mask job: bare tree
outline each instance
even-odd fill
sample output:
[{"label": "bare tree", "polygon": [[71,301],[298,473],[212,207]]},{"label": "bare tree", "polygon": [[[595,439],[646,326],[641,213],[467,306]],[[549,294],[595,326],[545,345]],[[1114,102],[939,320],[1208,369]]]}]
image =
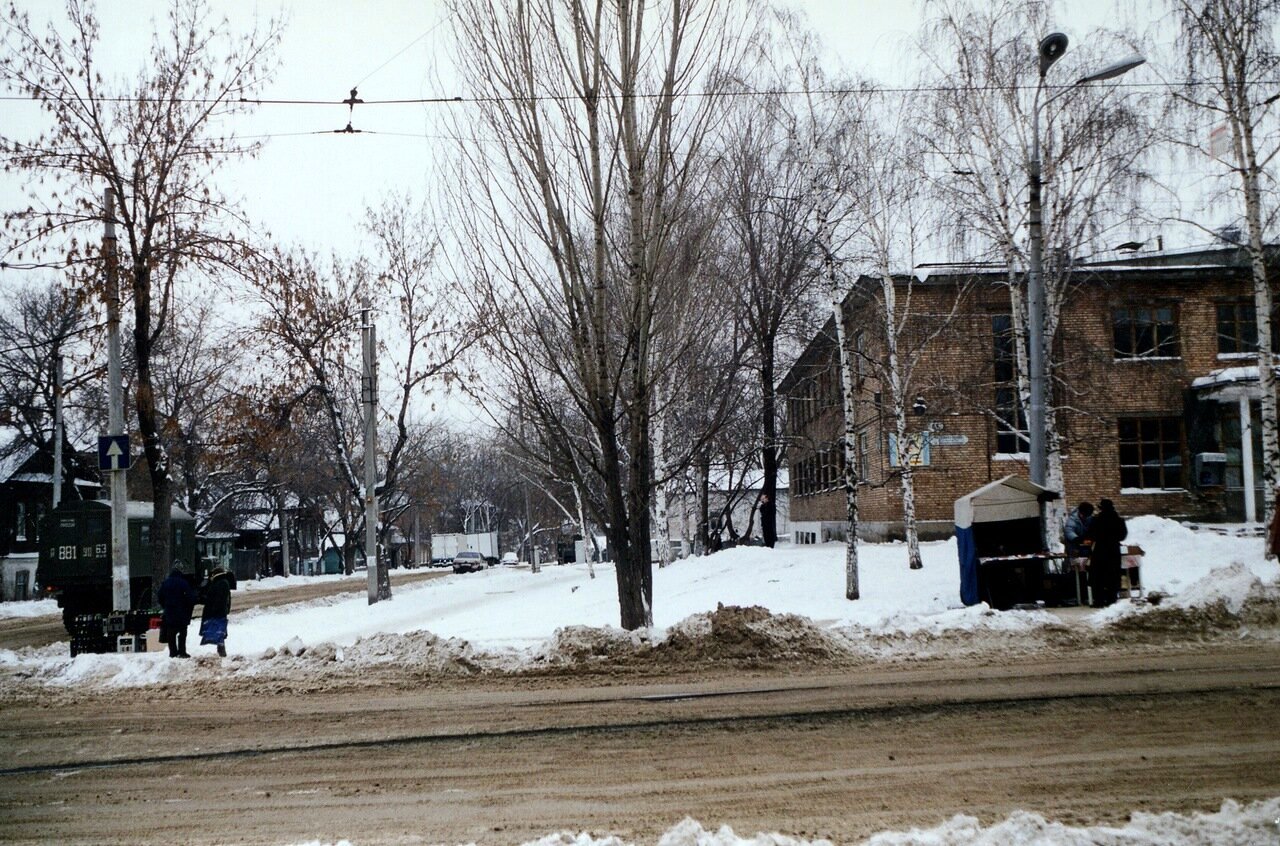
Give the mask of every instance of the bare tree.
[{"label": "bare tree", "polygon": [[[73,478],[91,475],[82,468],[73,445],[82,439],[67,433],[76,431],[78,420],[81,435],[87,433],[96,396],[89,388],[100,373],[87,355],[95,324],[80,294],[44,280],[30,285],[13,285],[0,296],[0,406],[9,412],[8,424],[17,430],[20,442],[32,445],[49,456],[54,456],[55,367],[59,356],[65,360],[62,391],[64,420],[72,420],[73,426],[64,426],[62,456]],[[77,487],[64,488],[72,499],[78,496]],[[1,450],[14,444],[0,444]]]},{"label": "bare tree", "polygon": [[[1024,288],[1029,262],[1029,245],[1024,233],[1028,209],[1021,187],[1027,184],[1035,122],[1040,123],[1044,194],[1044,358],[1052,376],[1045,406],[1047,486],[1063,489],[1061,416],[1074,413],[1072,394],[1086,388],[1059,377],[1065,365],[1054,357],[1062,307],[1073,287],[1075,267],[1080,258],[1109,247],[1109,237],[1131,217],[1145,176],[1140,166],[1154,136],[1135,97],[1120,97],[1108,86],[1039,85],[1037,39],[1049,31],[1048,5],[1002,0],[994,4],[949,3],[940,5],[938,15],[921,36],[921,47],[931,66],[926,78],[939,84],[921,122],[939,189],[948,199],[956,250],[963,261],[994,260],[1005,269],[1016,342],[1017,402],[1003,407],[993,402],[980,405],[1004,429],[1027,441],[1026,417],[1030,402],[1027,301]],[[1120,38],[1096,31],[1087,38],[1093,48],[1074,50],[1067,61],[1089,70],[1102,49],[1123,47]],[[1049,521],[1061,524],[1061,499],[1049,504]]]},{"label": "bare tree", "polygon": [[230,335],[218,326],[211,304],[205,301],[171,310],[172,326],[160,339],[153,351],[153,371],[158,419],[165,451],[170,457],[175,488],[175,500],[194,515],[199,516],[204,510],[210,475],[220,470],[218,441],[222,436],[223,413],[229,397],[237,391],[232,379],[233,371],[245,363]]},{"label": "bare tree", "polygon": [[112,189],[121,200],[117,211],[125,295],[132,300],[133,353],[136,366],[135,407],[155,501],[153,584],[160,584],[170,564],[170,505],[173,494],[171,462],[164,446],[152,354],[170,323],[169,314],[177,280],[218,269],[239,253],[235,237],[226,228],[235,213],[214,189],[218,167],[230,159],[255,152],[256,147],[221,131],[221,118],[246,110],[256,87],[264,81],[268,60],[280,33],[275,21],[239,37],[223,22],[210,24],[209,9],[199,0],[172,0],[166,30],[155,34],[143,71],[130,83],[111,84],[116,74],[98,64],[99,26],[91,5],[83,0],[67,0],[67,28],[40,30],[12,4],[5,25],[0,71],[9,84],[41,103],[53,126],[32,141],[3,137],[7,169],[50,179],[30,179],[32,204],[4,215],[14,242],[8,249],[23,254],[65,250],[69,261],[85,260],[103,222],[98,206],[103,186]]},{"label": "bare tree", "polygon": [[[1264,238],[1280,207],[1275,201],[1274,163],[1280,151],[1280,129],[1277,125],[1280,57],[1274,38],[1280,16],[1280,2],[1274,0],[1168,0],[1181,28],[1179,43],[1185,55],[1187,82],[1172,89],[1176,100],[1194,115],[1209,115],[1225,124],[1229,132],[1229,152],[1217,158],[1230,169],[1242,199],[1247,240],[1245,247],[1250,260],[1253,285],[1262,431],[1264,494],[1264,522],[1269,523],[1276,507],[1276,486],[1280,481],[1280,424],[1278,420],[1272,332],[1272,292],[1267,278]],[[1183,143],[1198,144],[1189,137]]]},{"label": "bare tree", "polygon": [[[656,342],[671,325],[670,311],[680,300],[672,294],[695,274],[698,251],[676,248],[691,230],[690,201],[704,188],[706,169],[695,166],[721,107],[720,97],[691,97],[697,85],[713,91],[732,42],[722,6],[691,0],[655,7],[637,0],[527,0],[504,6],[476,0],[457,0],[452,5],[463,67],[482,107],[477,132],[491,142],[464,151],[464,203],[459,204],[473,264],[468,270],[478,301],[499,324],[502,362],[522,385],[526,409],[537,415],[541,436],[553,441],[584,491],[597,481],[602,498],[591,503],[606,531],[615,558],[622,627],[632,629],[652,624],[650,509],[654,474],[650,428],[656,379],[681,345],[669,336],[660,350]],[[539,388],[544,380],[556,381],[573,407],[571,415]],[[573,416],[588,423],[591,437],[583,439],[560,421]]]},{"label": "bare tree", "polygon": [[[832,134],[844,127],[847,97],[796,97],[795,92],[832,88],[817,59],[817,39],[797,14],[775,10],[769,18],[772,27],[756,34],[756,48],[762,55],[762,81],[752,85],[763,93],[735,101],[725,153],[721,191],[725,197],[725,230],[732,271],[737,278],[738,315],[751,354],[749,361],[758,382],[761,437],[762,494],[776,499],[778,467],[782,452],[776,388],[778,373],[788,370],[787,352],[799,346],[783,342],[812,335],[823,294],[820,234],[815,229],[818,219],[831,220],[842,166],[822,154]],[[776,536],[776,523],[771,513],[761,530],[768,546]]]},{"label": "bare tree", "polygon": [[[381,439],[380,474],[377,490],[383,504],[406,508],[400,479],[406,451],[412,451],[418,431],[417,407],[427,388],[457,379],[463,354],[480,338],[479,328],[456,316],[451,292],[435,269],[437,241],[424,211],[403,197],[394,197],[367,213],[366,228],[374,242],[374,255],[348,262],[335,259],[328,269],[312,257],[300,254],[278,256],[260,266],[258,284],[263,315],[260,324],[284,370],[295,378],[294,393],[312,395],[326,422],[326,445],[332,468],[345,489],[342,501],[349,506],[363,501],[362,455],[356,451],[360,438],[356,341],[358,306],[366,296],[389,330],[379,340],[379,357],[393,377],[380,383],[380,408],[386,409],[380,430],[391,435]],[[363,514],[348,513],[343,526],[349,551]],[[380,569],[379,580],[389,595],[389,576]],[[383,519],[380,531],[384,539],[391,522]]]}]

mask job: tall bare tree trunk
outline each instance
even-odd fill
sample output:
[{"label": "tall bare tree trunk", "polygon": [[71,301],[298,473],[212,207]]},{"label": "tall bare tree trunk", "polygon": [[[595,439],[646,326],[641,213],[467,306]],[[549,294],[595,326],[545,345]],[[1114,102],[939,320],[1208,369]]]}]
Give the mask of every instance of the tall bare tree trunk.
[{"label": "tall bare tree trunk", "polygon": [[[654,488],[654,510],[657,533],[657,555],[659,568],[667,566],[672,560],[669,520],[669,505],[666,458],[667,415],[661,412],[654,421],[652,429],[653,462],[657,479]],[[657,393],[657,408],[665,410],[668,398],[660,387]]]},{"label": "tall bare tree trunk", "polygon": [[891,388],[895,428],[898,446],[898,458],[902,496],[904,532],[908,551],[909,569],[915,570],[923,568],[916,521],[913,468],[912,463],[914,458],[907,446],[911,443],[907,425],[907,408],[904,382],[898,352],[898,308],[894,281],[887,268],[881,268],[881,282],[885,327],[885,336],[888,380]]},{"label": "tall bare tree trunk", "polygon": [[843,298],[838,282],[832,257],[828,254],[827,263],[830,285],[830,296],[835,330],[842,389],[844,469],[844,484],[846,504],[846,599],[857,600],[860,596],[858,548],[858,490],[860,482],[857,450],[856,385],[852,355],[844,327]]}]

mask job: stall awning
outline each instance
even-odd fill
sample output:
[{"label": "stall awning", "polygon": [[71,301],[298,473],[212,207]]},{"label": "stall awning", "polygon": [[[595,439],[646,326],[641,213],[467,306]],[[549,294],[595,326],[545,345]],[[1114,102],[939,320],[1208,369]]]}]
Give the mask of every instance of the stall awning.
[{"label": "stall awning", "polygon": [[1019,476],[1010,475],[985,485],[956,500],[954,505],[955,523],[957,529],[966,529],[977,523],[1004,521],[1039,516],[1041,498],[1045,495],[1054,496],[1050,490]]},{"label": "stall awning", "polygon": [[1003,522],[1040,517],[1042,499],[1056,498],[1057,494],[1022,477],[1010,475],[987,484],[956,500],[954,506],[957,546],[960,570],[960,590],[962,603],[972,605],[980,601],[978,565],[978,551],[975,544],[974,524]]}]

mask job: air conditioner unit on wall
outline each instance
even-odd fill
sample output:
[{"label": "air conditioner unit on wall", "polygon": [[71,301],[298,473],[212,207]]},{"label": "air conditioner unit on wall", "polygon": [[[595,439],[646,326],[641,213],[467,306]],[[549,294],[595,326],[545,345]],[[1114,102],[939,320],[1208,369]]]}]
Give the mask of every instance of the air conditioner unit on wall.
[{"label": "air conditioner unit on wall", "polygon": [[1196,454],[1194,461],[1195,481],[1197,487],[1202,488],[1222,487],[1225,483],[1226,457],[1225,453],[1213,452],[1204,452]]}]

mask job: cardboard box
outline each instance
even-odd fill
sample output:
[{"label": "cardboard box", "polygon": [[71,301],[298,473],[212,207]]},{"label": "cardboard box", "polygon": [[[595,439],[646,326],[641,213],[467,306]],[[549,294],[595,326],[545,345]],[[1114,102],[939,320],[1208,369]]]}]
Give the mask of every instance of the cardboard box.
[{"label": "cardboard box", "polygon": [[157,628],[152,628],[147,631],[145,635],[145,652],[155,652],[164,651],[165,645],[160,640],[160,630]]}]

